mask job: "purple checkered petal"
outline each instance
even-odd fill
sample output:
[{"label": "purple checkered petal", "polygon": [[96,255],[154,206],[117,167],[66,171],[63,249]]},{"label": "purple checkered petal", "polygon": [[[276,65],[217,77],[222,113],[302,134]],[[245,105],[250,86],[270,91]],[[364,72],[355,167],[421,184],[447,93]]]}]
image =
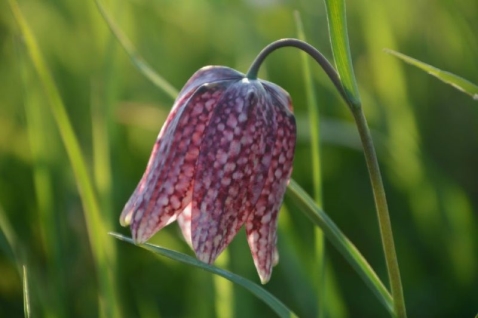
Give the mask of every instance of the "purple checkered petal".
[{"label": "purple checkered petal", "polygon": [[266,102],[265,92],[260,84],[256,81],[251,82],[244,80],[231,86],[223,96],[214,113],[202,144],[195,177],[192,202],[192,221],[191,225],[193,246],[198,259],[211,264],[220,253],[231,241],[245,221],[248,215],[258,198],[265,181],[267,169],[261,162],[262,158],[267,157],[266,151],[270,149],[272,142],[266,132],[269,128],[267,115],[271,113]]},{"label": "purple checkered petal", "polygon": [[215,104],[227,87],[227,82],[212,84],[205,84],[198,88],[184,104],[177,107],[176,112],[170,114],[154,148],[145,173],[137,189],[127,204],[123,213],[124,217],[124,223],[130,221],[134,241],[140,243],[145,242],[156,232],[176,219],[177,215],[191,202],[191,189],[197,158],[199,154],[199,147],[205,130],[207,126]]},{"label": "purple checkered petal", "polygon": [[269,168],[264,186],[254,209],[249,215],[246,221],[246,229],[247,237],[256,268],[259,274],[262,283],[266,283],[270,278],[272,268],[278,261],[278,254],[276,248],[276,243],[277,217],[290,176],[292,172],[292,164],[296,139],[296,128],[294,115],[288,110],[292,108],[289,96],[285,94],[284,99],[271,96],[271,102],[274,108],[274,118],[277,124],[276,129],[273,133],[275,137],[275,141],[272,152]]}]

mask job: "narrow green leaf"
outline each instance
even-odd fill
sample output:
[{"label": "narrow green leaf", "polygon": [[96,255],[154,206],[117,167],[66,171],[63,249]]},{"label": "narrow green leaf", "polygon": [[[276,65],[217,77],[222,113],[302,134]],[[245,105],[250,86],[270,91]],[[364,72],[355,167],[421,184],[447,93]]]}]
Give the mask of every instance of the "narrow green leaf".
[{"label": "narrow green leaf", "polygon": [[0,205],[0,232],[2,235],[2,242],[4,239],[6,244],[1,244],[1,247],[5,247],[4,252],[11,260],[17,264],[20,264],[23,260],[23,255],[17,240],[16,235],[5,214],[2,207]]},{"label": "narrow green leaf", "polygon": [[22,276],[23,284],[23,290],[24,310],[24,314],[25,318],[30,318],[30,298],[29,294],[28,275],[27,268],[24,264],[23,267],[23,278]]},{"label": "narrow green leaf", "polygon": [[475,100],[478,100],[478,86],[463,78],[452,73],[442,70],[413,58],[406,55],[390,49],[384,49],[385,52],[394,56],[411,65],[415,66],[424,71],[444,82],[469,95]]},{"label": "narrow green leaf", "polygon": [[[279,317],[297,317],[294,313],[275,297],[257,284],[250,281],[238,275],[211,265],[202,262],[191,256],[161,247],[153,244],[146,243],[138,245],[138,246],[152,252],[169,258],[204,270],[222,277],[245,288],[246,289],[263,301],[268,305],[277,313]],[[130,238],[116,233],[108,233],[118,239],[135,245],[134,241]]]},{"label": "narrow green leaf", "polygon": [[[216,274],[213,278],[213,282],[215,290],[215,308],[217,317],[232,317],[234,308],[234,295],[233,284],[230,282],[222,279],[218,276]],[[224,250],[216,261],[216,264],[222,268],[228,269],[230,260],[229,252],[228,249]]]},{"label": "narrow green leaf", "polygon": [[19,26],[25,42],[29,56],[38,75],[57,125],[71,164],[84,209],[84,214],[86,221],[90,244],[95,262],[99,283],[100,294],[103,301],[102,311],[104,316],[120,317],[121,313],[115,287],[115,281],[112,276],[109,265],[115,253],[115,247],[106,235],[106,224],[101,215],[97,198],[81,149],[62,99],[33,34],[16,1],[8,0],[15,19]]},{"label": "narrow green leaf", "polygon": [[23,297],[24,307],[24,317],[29,318],[30,316],[30,297],[28,284],[28,280],[26,260],[26,255],[24,251],[20,245],[20,243],[14,230],[5,214],[3,209],[0,204],[0,232],[4,237],[8,246],[10,249],[10,251],[6,250],[6,255],[12,254],[12,262],[14,262],[17,267],[17,269],[22,280]]},{"label": "narrow green leaf", "polygon": [[106,10],[100,0],[94,0],[97,6],[100,13],[104,19],[111,31],[117,39],[137,69],[147,78],[154,84],[161,89],[167,94],[174,100],[178,94],[178,91],[166,80],[156,72],[152,68],[142,57],[131,42],[121,30],[114,21]]},{"label": "narrow green leaf", "polygon": [[[312,171],[312,176],[314,188],[314,198],[315,202],[318,206],[322,206],[322,188],[321,165],[320,134],[319,124],[320,120],[317,100],[313,85],[312,75],[310,69],[309,57],[306,52],[301,52],[302,67],[305,92],[308,109],[310,140],[310,144]],[[314,227],[314,245],[316,264],[316,268],[314,274],[317,291],[318,307],[318,317],[326,317],[326,310],[329,305],[326,301],[326,269],[325,263],[326,253],[323,233],[319,227]],[[306,43],[306,39],[300,14],[296,10],[295,16],[298,38]]]},{"label": "narrow green leaf", "polygon": [[[314,90],[312,77],[310,69],[309,57],[306,52],[301,52],[302,67],[305,92],[308,110],[309,126],[310,142],[312,161],[312,173],[314,188],[314,198],[317,204],[320,206],[322,205],[322,188],[321,165],[320,136],[320,117],[316,95]],[[295,15],[298,38],[303,41],[306,42],[305,34],[299,12],[296,10]]]},{"label": "narrow green leaf", "polygon": [[[45,253],[45,261],[50,265],[44,272],[49,278],[49,288],[55,292],[47,292],[48,301],[42,302],[44,316],[61,317],[66,315],[66,306],[65,302],[66,288],[62,276],[66,267],[63,254],[58,241],[60,220],[53,206],[54,194],[51,176],[51,167],[49,163],[51,151],[50,143],[52,134],[56,134],[55,126],[49,125],[50,113],[43,110],[43,100],[39,83],[27,56],[25,47],[18,37],[15,41],[15,46],[22,79],[22,96],[25,112],[25,120],[32,159],[32,170],[38,217],[37,225],[41,232],[41,239]],[[27,266],[24,264],[24,271]]]},{"label": "narrow green leaf", "polygon": [[392,298],[390,294],[370,265],[353,244],[341,231],[329,217],[326,213],[317,206],[312,199],[295,181],[291,179],[286,193],[297,205],[306,216],[314,223],[321,228],[325,236],[344,257],[350,264],[380,301],[392,315],[394,311]]},{"label": "narrow green leaf", "polygon": [[360,97],[354,73],[350,50],[347,28],[346,13],[345,4],[344,0],[325,0],[325,4],[326,6],[331,44],[336,68],[343,86],[346,96],[348,100],[349,106],[356,108],[361,107]]}]

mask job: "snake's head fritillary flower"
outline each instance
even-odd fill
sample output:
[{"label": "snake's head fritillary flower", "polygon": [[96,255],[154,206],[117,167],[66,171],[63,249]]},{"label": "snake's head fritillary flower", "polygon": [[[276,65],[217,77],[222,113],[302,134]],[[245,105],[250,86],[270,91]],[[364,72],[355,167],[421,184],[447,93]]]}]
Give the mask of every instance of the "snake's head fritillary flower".
[{"label": "snake's head fritillary flower", "polygon": [[232,240],[240,228],[245,224],[248,241],[257,270],[263,284],[269,280],[273,266],[278,260],[276,245],[277,217],[291,172],[296,138],[296,127],[290,98],[287,92],[275,84],[266,81],[249,79],[243,74],[227,67],[209,66],[201,69],[194,74],[181,91],[155,143],[145,172],[136,189],[127,203],[121,215],[120,221],[123,226],[130,225],[135,243],[143,243],[166,225],[177,220],[184,236],[199,260],[211,264]]}]

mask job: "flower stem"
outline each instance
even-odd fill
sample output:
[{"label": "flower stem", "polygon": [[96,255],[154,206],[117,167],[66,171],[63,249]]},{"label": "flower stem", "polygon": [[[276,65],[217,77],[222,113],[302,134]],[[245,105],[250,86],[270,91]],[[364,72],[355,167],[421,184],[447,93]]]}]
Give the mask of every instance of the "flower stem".
[{"label": "flower stem", "polygon": [[395,247],[391,223],[388,208],[385,192],[378,162],[374,146],[368,126],[367,122],[361,107],[352,109],[353,114],[359,133],[363,147],[367,165],[372,186],[376,208],[383,248],[385,256],[392,296],[394,301],[395,316],[402,318],[406,317],[406,311],[401,280],[400,273]]},{"label": "flower stem", "polygon": [[247,78],[252,80],[257,79],[258,72],[260,67],[267,56],[271,53],[277,49],[284,47],[294,47],[299,49],[307,53],[320,65],[331,80],[339,92],[346,101],[347,99],[339,77],[337,73],[333,67],[325,57],[315,48],[307,43],[297,39],[289,38],[284,38],[271,43],[262,50],[256,58],[246,74]]},{"label": "flower stem", "polygon": [[265,47],[258,55],[248,71],[246,76],[250,79],[256,79],[260,66],[269,54],[279,48],[284,47],[294,47],[306,52],[317,61],[331,80],[349,107],[354,117],[360,136],[372,186],[383,247],[394,305],[395,315],[400,318],[406,318],[405,300],[404,300],[399,268],[395,248],[394,240],[384,187],[376,154],[373,142],[360,102],[350,100],[346,95],[339,76],[334,68],[320,52],[312,46],[302,41],[295,39],[283,39],[274,42]]}]

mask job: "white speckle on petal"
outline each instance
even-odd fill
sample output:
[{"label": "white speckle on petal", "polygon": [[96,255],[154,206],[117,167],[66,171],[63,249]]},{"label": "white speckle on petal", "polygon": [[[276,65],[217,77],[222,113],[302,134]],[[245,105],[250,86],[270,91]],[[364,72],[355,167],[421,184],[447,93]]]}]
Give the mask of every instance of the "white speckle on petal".
[{"label": "white speckle on petal", "polygon": [[233,179],[236,180],[237,180],[243,177],[243,173],[239,172],[234,172],[232,176]]},{"label": "white speckle on petal", "polygon": [[167,196],[162,196],[158,199],[157,204],[161,206],[165,206],[168,205],[169,201]]},{"label": "white speckle on petal", "polygon": [[238,118],[239,122],[243,122],[247,120],[247,117],[245,113],[241,113]]},{"label": "white speckle on petal", "polygon": [[268,213],[266,214],[262,217],[261,222],[262,224],[266,224],[270,222],[271,218],[271,213]]},{"label": "white speckle on petal", "polygon": [[224,186],[226,186],[230,185],[231,181],[231,179],[229,178],[224,178],[221,180],[221,184]]},{"label": "white speckle on petal", "polygon": [[173,195],[170,199],[172,207],[175,209],[178,209],[179,208],[181,204],[177,197]]},{"label": "white speckle on petal", "polygon": [[280,178],[282,175],[282,171],[279,169],[278,168],[275,172],[275,174],[274,174],[276,178]]},{"label": "white speckle on petal", "polygon": [[235,116],[231,114],[228,119],[227,122],[227,124],[228,126],[233,128],[237,126],[237,120]]},{"label": "white speckle on petal", "polygon": [[239,141],[235,140],[233,141],[232,142],[230,148],[231,154],[234,156],[238,154],[241,150],[241,146]]},{"label": "white speckle on petal", "polygon": [[235,167],[236,169],[236,164],[232,162],[228,162],[224,167],[224,171],[226,172],[230,172],[234,171]]},{"label": "white speckle on petal", "polygon": [[224,238],[223,237],[222,235],[217,235],[214,239],[214,245],[217,245],[215,246],[219,245],[220,241]]},{"label": "white speckle on petal", "polygon": [[138,209],[135,214],[134,217],[135,221],[139,221],[143,215],[144,211],[143,209]]}]

